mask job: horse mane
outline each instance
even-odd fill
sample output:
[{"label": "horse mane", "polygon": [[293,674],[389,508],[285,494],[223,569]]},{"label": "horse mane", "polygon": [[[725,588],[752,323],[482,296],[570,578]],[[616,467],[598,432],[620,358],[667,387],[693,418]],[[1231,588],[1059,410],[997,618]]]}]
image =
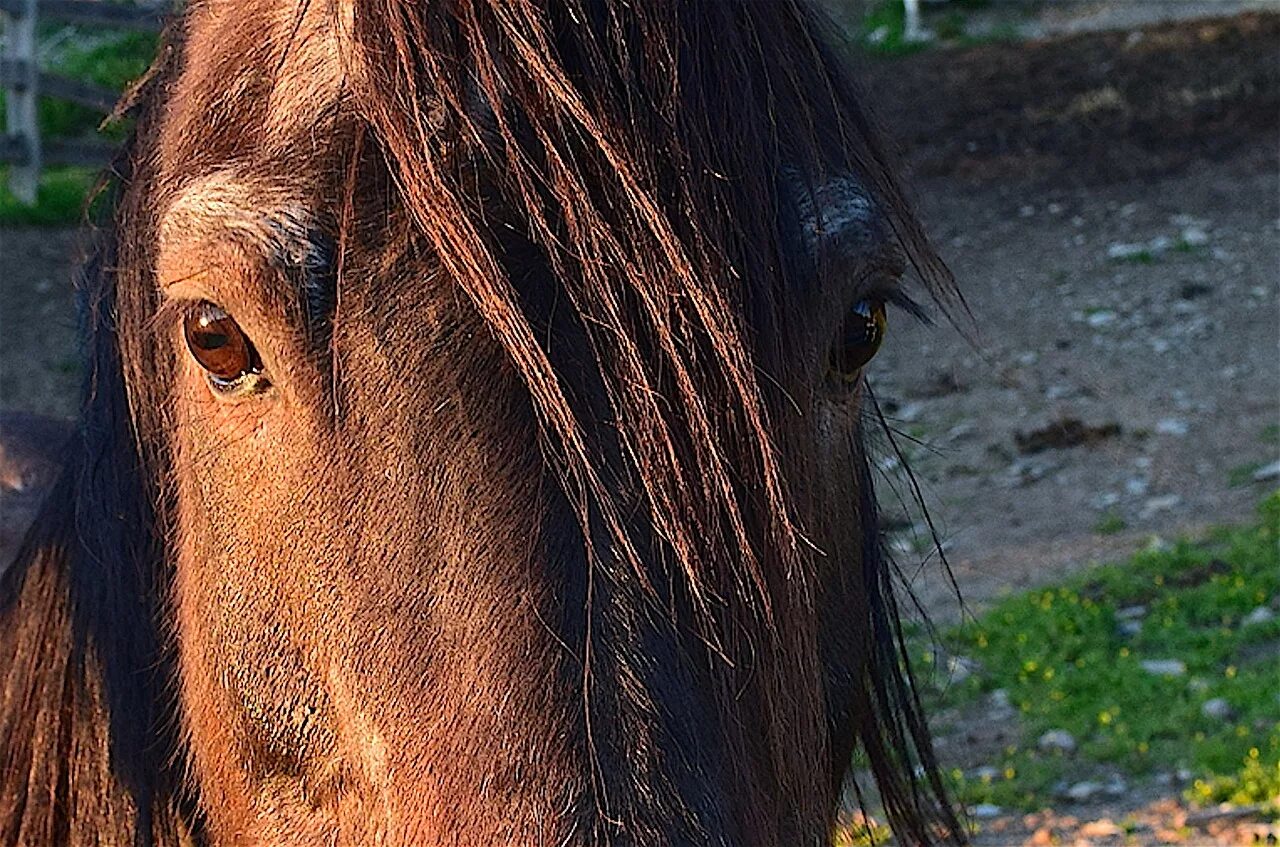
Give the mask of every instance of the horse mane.
[{"label": "horse mane", "polygon": [[[722,709],[763,733],[775,794],[756,798],[802,832],[820,831],[831,797],[807,751],[828,749],[820,703],[796,704],[797,692],[819,690],[814,614],[815,553],[805,535],[825,504],[804,501],[814,472],[802,441],[810,431],[788,408],[812,409],[812,399],[793,393],[810,384],[825,352],[787,341],[813,312],[811,265],[797,261],[785,220],[791,209],[783,173],[797,174],[803,191],[852,173],[867,188],[932,297],[945,306],[962,302],[950,276],[913,217],[843,65],[820,35],[823,24],[800,1],[602,3],[585,0],[481,0],[427,5],[392,0],[356,11],[351,33],[350,100],[366,119],[406,210],[451,279],[483,316],[530,391],[547,452],[587,538],[589,566],[607,574],[611,556],[647,580],[641,547],[626,517],[641,508],[661,542],[660,557],[679,576],[698,615],[700,637],[762,690],[746,716],[734,690],[723,692]],[[863,644],[865,695],[855,719],[859,742],[871,753],[882,800],[897,831],[920,842],[964,836],[945,799],[910,676],[890,575],[872,515],[861,516],[867,535],[861,588],[870,629]],[[602,459],[571,386],[561,376],[502,261],[496,229],[515,225],[540,250],[590,340],[622,460]],[[517,219],[492,219],[495,194]],[[848,271],[837,261],[819,263],[819,272]],[[482,168],[487,191],[475,189]]]},{"label": "horse mane", "polygon": [[[182,759],[175,740],[171,703],[175,677],[170,656],[163,646],[164,561],[156,516],[158,501],[151,472],[155,462],[144,454],[127,394],[125,357],[117,333],[119,243],[110,228],[93,241],[91,254],[76,281],[85,358],[79,420],[59,477],[14,560],[0,575],[0,743],[0,842],[13,845],[190,844],[200,831],[198,812],[182,783]],[[171,50],[164,49],[149,75],[135,86],[137,130],[117,154],[98,191],[109,191],[118,227],[128,227],[131,211],[121,197],[132,176],[135,148],[151,127],[154,82],[170,72]]]},{"label": "horse mane", "polygon": [[[797,258],[786,217],[795,210],[782,171],[809,187],[852,173],[867,189],[930,293],[943,304],[959,302],[950,276],[913,218],[846,69],[820,35],[822,24],[799,1],[598,3],[591,0],[383,0],[357,6],[346,36],[345,102],[359,115],[416,231],[498,340],[530,393],[545,453],[583,530],[590,569],[612,582],[628,578],[646,585],[655,610],[663,603],[646,560],[659,560],[696,613],[695,636],[726,664],[720,705],[770,771],[769,797],[756,786],[760,819],[788,820],[794,832],[818,832],[830,816],[831,785],[813,750],[831,752],[825,704],[799,692],[822,691],[815,610],[819,556],[806,536],[826,505],[813,501],[809,383],[825,352],[792,340],[811,303],[813,263]],[[118,843],[177,843],[199,829],[174,735],[163,544],[166,505],[164,411],[139,401],[140,386],[163,367],[139,330],[154,307],[147,237],[155,225],[141,188],[156,161],[157,115],[184,45],[173,31],[137,100],[135,137],[117,160],[114,222],[86,276],[90,365],[78,446],[44,516],[5,578],[0,603],[0,733],[0,834],[7,843],[94,843],[99,825]],[[869,471],[862,467],[862,573],[853,575],[868,628],[851,647],[862,656],[848,720],[873,763],[878,790],[896,832],[921,843],[964,838],[943,791],[908,667],[890,572],[876,529]],[[608,453],[583,397],[567,382],[502,254],[502,227],[514,227],[543,257],[590,345],[610,418]],[[639,536],[637,511],[658,543]],[[838,262],[818,262],[818,273],[839,273]],[[591,700],[590,666],[584,669],[584,702]]]}]

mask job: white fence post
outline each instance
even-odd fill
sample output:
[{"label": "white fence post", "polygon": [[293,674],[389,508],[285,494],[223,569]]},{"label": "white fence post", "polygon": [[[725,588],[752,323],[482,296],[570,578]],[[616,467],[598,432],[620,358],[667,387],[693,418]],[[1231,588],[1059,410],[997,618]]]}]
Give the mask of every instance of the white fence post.
[{"label": "white fence post", "polygon": [[36,59],[36,18],[37,0],[22,0],[18,3],[5,4],[3,15],[5,30],[3,58],[8,80],[6,91],[6,142],[17,147],[18,155],[11,166],[10,187],[16,198],[29,205],[36,203],[41,165],[41,155],[37,108],[39,76]]}]

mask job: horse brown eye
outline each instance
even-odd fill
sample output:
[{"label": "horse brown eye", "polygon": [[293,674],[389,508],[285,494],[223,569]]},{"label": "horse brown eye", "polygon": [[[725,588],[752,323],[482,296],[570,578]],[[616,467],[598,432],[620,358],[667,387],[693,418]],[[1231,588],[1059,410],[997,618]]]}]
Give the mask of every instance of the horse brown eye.
[{"label": "horse brown eye", "polygon": [[874,356],[881,346],[887,327],[887,321],[884,303],[880,301],[866,300],[857,303],[846,318],[831,356],[830,371],[837,379],[847,382],[855,382],[861,370]]},{"label": "horse brown eye", "polygon": [[246,376],[261,370],[261,365],[253,345],[235,321],[217,305],[204,301],[187,313],[184,323],[184,334],[187,346],[197,362],[207,373],[215,388],[227,391],[238,386]]}]

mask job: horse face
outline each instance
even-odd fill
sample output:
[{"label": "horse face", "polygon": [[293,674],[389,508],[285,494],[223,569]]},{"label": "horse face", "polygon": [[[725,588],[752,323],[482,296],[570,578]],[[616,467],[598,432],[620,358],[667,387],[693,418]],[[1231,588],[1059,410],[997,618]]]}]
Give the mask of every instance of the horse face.
[{"label": "horse face", "polygon": [[[559,102],[618,176],[629,210],[579,226],[573,177],[528,103],[513,127],[501,99],[534,96],[473,75],[437,111],[432,94],[406,85],[381,102],[370,12],[315,3],[285,8],[266,3],[194,4],[152,131],[143,174],[129,189],[142,286],[121,306],[146,312],[121,339],[133,408],[163,465],[180,724],[199,806],[213,843],[794,843],[824,835],[855,737],[878,737],[902,691],[877,701],[867,678],[898,673],[887,628],[868,475],[859,443],[859,373],[878,341],[896,273],[881,213],[857,178],[841,175],[814,188],[780,159],[760,160],[770,250],[745,254],[742,280],[699,287],[715,267],[734,280],[735,261],[707,250],[677,221],[681,203],[653,207],[615,158],[609,131],[574,111],[592,98]],[[548,185],[511,187],[520,152],[496,155],[530,138]],[[571,265],[554,237],[617,259],[613,272]],[[670,278],[628,280],[629,271],[662,278],[628,228],[646,228]],[[877,776],[902,765],[881,747]],[[821,272],[831,257],[849,266],[847,275]],[[554,221],[533,198],[554,194]],[[409,97],[402,123],[385,106]],[[412,54],[398,33],[381,45]]]}]

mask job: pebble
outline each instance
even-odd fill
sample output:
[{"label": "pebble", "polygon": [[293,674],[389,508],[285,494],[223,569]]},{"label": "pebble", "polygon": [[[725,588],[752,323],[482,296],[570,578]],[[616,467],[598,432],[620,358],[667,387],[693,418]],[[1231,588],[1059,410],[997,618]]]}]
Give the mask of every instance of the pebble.
[{"label": "pebble", "polygon": [[1051,384],[1045,390],[1045,396],[1046,400],[1053,401],[1066,398],[1072,396],[1075,392],[1074,386],[1066,384]]},{"label": "pebble", "polygon": [[982,672],[981,664],[974,660],[963,656],[950,656],[947,662],[947,666],[951,683],[960,684],[975,674]]},{"label": "pebble", "polygon": [[1264,624],[1269,622],[1276,618],[1276,613],[1266,606],[1258,606],[1242,619],[1241,626],[1248,626]]},{"label": "pebble", "polygon": [[1104,786],[1100,783],[1093,781],[1084,781],[1074,784],[1069,787],[1064,795],[1069,799],[1078,802],[1085,802],[1104,792]]},{"label": "pebble", "polygon": [[1219,721],[1230,721],[1234,719],[1236,713],[1227,700],[1219,697],[1208,700],[1201,705],[1201,713],[1207,718]]},{"label": "pebble", "polygon": [[1003,809],[998,805],[986,803],[976,805],[972,809],[972,814],[975,819],[990,819],[998,817],[1003,813]]},{"label": "pebble", "polygon": [[1066,730],[1054,729],[1044,733],[1038,740],[1038,747],[1043,750],[1058,750],[1065,753],[1071,753],[1076,749],[1077,743],[1073,735]]},{"label": "pebble", "polygon": [[1210,240],[1207,232],[1203,228],[1193,225],[1185,227],[1182,231],[1181,236],[1182,242],[1191,247],[1197,247],[1206,245]]},{"label": "pebble", "polygon": [[1143,618],[1147,613],[1147,607],[1143,605],[1135,605],[1120,608],[1115,614],[1116,618],[1122,620],[1131,620]]},{"label": "pebble", "polygon": [[1172,659],[1166,660],[1145,660],[1140,663],[1140,667],[1148,673],[1156,675],[1169,676],[1181,676],[1186,674],[1186,665],[1182,660]]},{"label": "pebble", "polygon": [[946,434],[945,439],[950,442],[968,438],[976,434],[978,430],[977,426],[974,422],[966,420],[959,423],[949,429]]},{"label": "pebble", "polygon": [[1096,510],[1101,511],[1116,505],[1120,502],[1121,496],[1114,492],[1103,492],[1091,498],[1090,505]]},{"label": "pebble", "polygon": [[1253,482],[1263,482],[1275,479],[1280,478],[1280,460],[1257,469],[1252,475]]},{"label": "pebble", "polygon": [[1144,519],[1151,517],[1158,513],[1176,508],[1183,501],[1180,495],[1173,494],[1150,498],[1142,507],[1140,517]]},{"label": "pebble", "polygon": [[990,693],[989,698],[990,707],[993,712],[1011,712],[1013,708],[1007,689],[995,689]]},{"label": "pebble", "polygon": [[976,779],[989,782],[994,780],[999,777],[1001,772],[998,768],[989,765],[985,765],[974,769],[971,775]]},{"label": "pebble", "polygon": [[1125,484],[1126,493],[1135,497],[1146,495],[1149,485],[1148,481],[1145,478],[1139,477],[1134,477],[1127,480]]},{"label": "pebble", "polygon": [[1123,797],[1127,795],[1129,788],[1127,783],[1119,774],[1113,774],[1108,780],[1103,789],[1108,796],[1115,797]]},{"label": "pebble", "polygon": [[918,421],[922,415],[925,409],[924,403],[916,402],[909,402],[900,408],[895,416],[900,421],[909,423]]},{"label": "pebble", "polygon": [[1165,418],[1160,420],[1156,424],[1155,429],[1158,434],[1167,435],[1178,437],[1183,437],[1187,435],[1189,428],[1187,421],[1176,418]]},{"label": "pebble", "polygon": [[1099,328],[1111,324],[1116,320],[1117,316],[1115,312],[1110,310],[1100,310],[1086,315],[1086,322],[1090,327]]}]

